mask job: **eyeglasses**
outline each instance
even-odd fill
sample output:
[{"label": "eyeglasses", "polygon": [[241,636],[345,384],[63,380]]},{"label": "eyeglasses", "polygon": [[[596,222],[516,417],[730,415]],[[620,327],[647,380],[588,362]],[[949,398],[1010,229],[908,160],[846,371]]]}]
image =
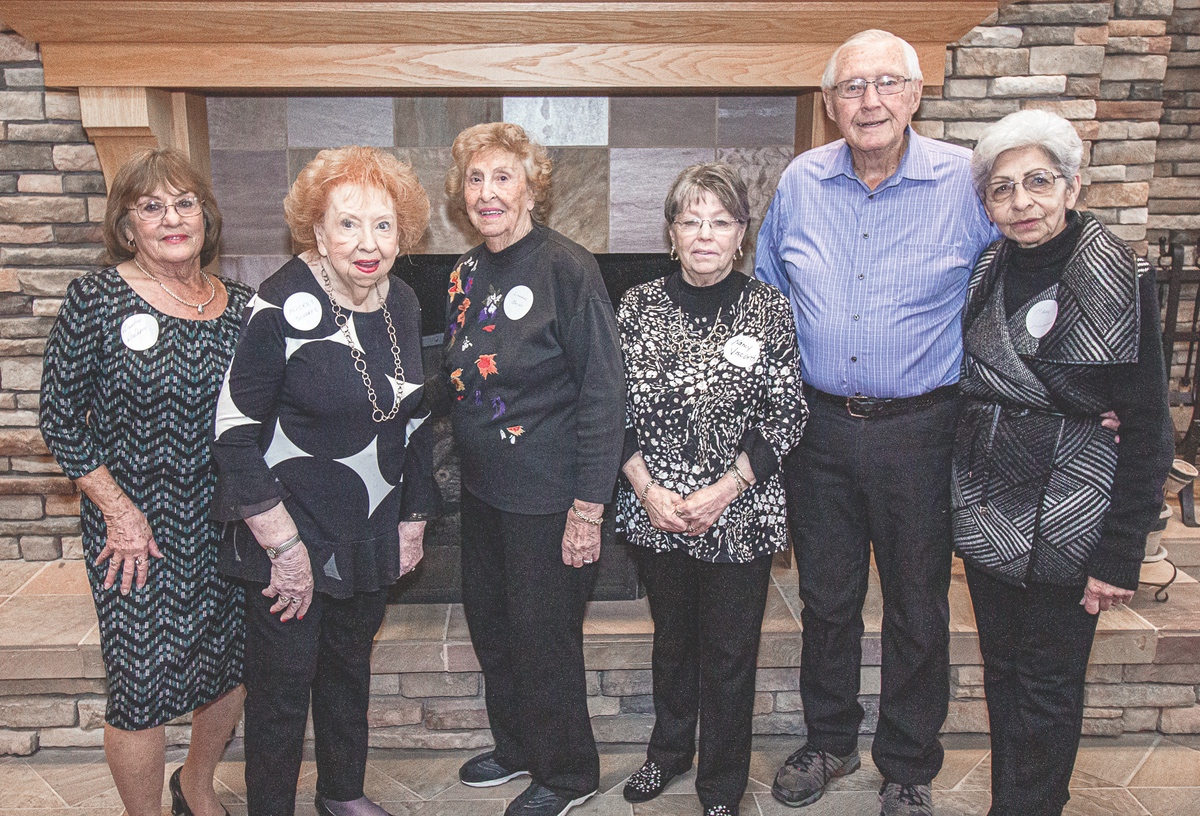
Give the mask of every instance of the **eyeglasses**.
[{"label": "eyeglasses", "polygon": [[902,92],[912,79],[888,75],[882,75],[871,81],[861,78],[850,79],[837,83],[834,87],[837,95],[842,98],[859,98],[864,96],[868,85],[873,85],[879,95],[893,95]]},{"label": "eyeglasses", "polygon": [[[1044,197],[1052,194],[1056,181],[1066,177],[1044,170],[1039,170],[1026,175],[1019,183],[1031,196]],[[1003,203],[1009,201],[1014,195],[1018,182],[1012,181],[1001,181],[989,185],[986,189],[985,194],[987,201],[991,203]]]},{"label": "eyeglasses", "polygon": [[147,222],[157,222],[164,219],[169,208],[174,208],[179,218],[190,218],[200,214],[202,210],[202,201],[194,196],[186,196],[169,203],[160,201],[156,199],[150,199],[128,208],[136,213],[140,220]]},{"label": "eyeglasses", "polygon": [[712,231],[717,234],[726,235],[735,231],[742,222],[737,220],[714,219],[688,219],[683,221],[677,220],[672,222],[682,235],[692,235],[698,233],[704,224],[708,223]]}]

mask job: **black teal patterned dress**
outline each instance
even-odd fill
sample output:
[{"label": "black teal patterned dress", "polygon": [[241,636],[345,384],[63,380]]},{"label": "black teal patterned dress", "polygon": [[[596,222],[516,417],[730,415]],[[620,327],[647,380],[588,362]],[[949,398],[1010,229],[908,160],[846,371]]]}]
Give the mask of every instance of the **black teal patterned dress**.
[{"label": "black teal patterned dress", "polygon": [[[617,315],[625,367],[627,398],[627,424],[653,480],[684,497],[719,480],[744,449],[755,464],[757,483],[735,499],[703,537],[669,533],[654,529],[627,479],[620,479],[616,519],[631,543],[662,552],[680,549],[698,560],[721,563],[743,563],[787,548],[784,492],[778,470],[780,460],[800,439],[808,413],[802,394],[794,325],[790,305],[777,289],[734,272],[710,289],[723,300],[713,315],[685,313],[679,305],[681,283],[679,273],[634,287],[622,299]],[[709,354],[695,340],[711,339]]]},{"label": "black teal patterned dress", "polygon": [[[220,397],[215,424],[214,456],[221,472],[213,516],[233,523],[265,511],[283,501],[309,552],[316,591],[338,599],[387,587],[400,577],[398,522],[435,513],[440,500],[432,468],[432,425],[428,425],[420,340],[420,307],[412,289],[393,275],[385,301],[399,350],[404,375],[397,379],[388,323],[382,309],[371,312],[345,312],[346,329],[338,327],[328,296],[303,260],[293,258],[265,281],[245,311],[243,334]],[[264,585],[270,582],[270,560],[244,523],[230,524],[222,543],[221,570],[228,575]],[[361,351],[381,411],[398,408],[393,416],[379,423],[351,351],[350,341]]]},{"label": "black teal patterned dress", "polygon": [[216,572],[220,527],[207,518],[215,482],[211,467],[209,436],[220,386],[238,339],[241,311],[253,293],[245,285],[225,280],[229,303],[221,316],[210,320],[181,319],[159,312],[138,296],[113,267],[72,281],[47,344],[41,394],[41,428],[45,441],[67,476],[78,479],[105,464],[117,483],[147,517],[163,559],[151,559],[147,585],[121,597],[117,586],[103,590],[106,567],[94,564],[106,541],[106,526],[99,508],[84,495],[81,502],[82,531],[88,573],[99,618],[101,646],[110,688],[106,722],[125,731],[158,726],[221,696],[241,682],[243,645],[241,590]]}]

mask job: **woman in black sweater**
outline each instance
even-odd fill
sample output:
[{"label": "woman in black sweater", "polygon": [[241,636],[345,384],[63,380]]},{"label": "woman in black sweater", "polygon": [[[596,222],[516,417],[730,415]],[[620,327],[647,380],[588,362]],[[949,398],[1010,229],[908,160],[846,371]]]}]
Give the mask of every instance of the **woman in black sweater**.
[{"label": "woman in black sweater", "polygon": [[582,642],[583,612],[596,576],[603,506],[612,499],[623,435],[624,391],[619,344],[613,310],[594,258],[582,247],[539,223],[549,195],[551,163],[544,148],[529,140],[522,128],[504,122],[469,127],[456,138],[446,189],[451,198],[462,196],[468,217],[485,241],[461,257],[451,275],[444,361],[453,403],[454,438],[461,461],[462,576],[463,602],[472,641],[485,677],[487,708],[496,748],[467,762],[459,771],[462,783],[479,788],[498,785],[517,776],[532,775],[531,786],[508,806],[508,816],[559,816],[597,792],[600,765],[588,717]]},{"label": "woman in black sweater", "polygon": [[[1173,449],[1154,278],[1149,266],[1090,214],[1072,211],[1080,190],[1081,141],[1069,122],[1043,111],[1027,110],[1006,117],[983,133],[972,159],[974,180],[990,216],[1005,236],[981,255],[970,281],[964,323],[964,354],[961,387],[967,399],[955,444],[953,500],[955,546],[963,558],[977,621],[992,734],[992,816],[1060,814],[1065,803],[1082,724],[1084,679],[1099,612],[1130,599],[1136,589],[1146,533],[1157,518]],[[1120,439],[1101,423],[1101,414],[1112,410],[1120,420]]]}]

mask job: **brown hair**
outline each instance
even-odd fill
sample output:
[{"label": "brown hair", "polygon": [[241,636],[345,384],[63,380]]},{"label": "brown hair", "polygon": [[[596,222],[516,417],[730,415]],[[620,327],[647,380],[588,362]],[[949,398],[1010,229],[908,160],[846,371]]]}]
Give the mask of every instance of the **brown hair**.
[{"label": "brown hair", "polygon": [[523,128],[515,124],[503,122],[494,122],[475,125],[464,130],[455,138],[452,148],[453,163],[448,172],[445,187],[448,196],[460,206],[464,206],[464,181],[468,165],[477,154],[496,150],[506,152],[516,157],[525,171],[527,184],[534,200],[533,216],[540,222],[544,221],[549,208],[552,162],[544,146],[530,139]]},{"label": "brown hair", "polygon": [[664,202],[664,214],[668,224],[673,222],[678,213],[697,201],[706,193],[711,193],[734,218],[743,223],[749,223],[750,213],[747,186],[736,169],[725,162],[711,162],[691,166],[682,171],[673,183]]},{"label": "brown hair", "polygon": [[378,148],[357,146],[323,150],[301,170],[284,201],[285,218],[290,229],[294,248],[299,253],[317,248],[314,226],[324,219],[331,191],[342,185],[353,185],[366,189],[376,189],[388,194],[395,208],[398,241],[401,254],[411,252],[419,242],[428,224],[430,208],[428,197],[411,165]]},{"label": "brown hair", "polygon": [[181,152],[170,148],[145,148],[134,153],[119,170],[114,178],[109,191],[103,230],[104,239],[110,262],[119,263],[133,258],[136,252],[128,244],[129,220],[133,216],[130,211],[140,197],[153,195],[161,189],[174,189],[180,192],[191,192],[201,201],[205,233],[200,255],[201,266],[206,266],[217,256],[220,243],[222,220],[211,185],[189,162]]}]

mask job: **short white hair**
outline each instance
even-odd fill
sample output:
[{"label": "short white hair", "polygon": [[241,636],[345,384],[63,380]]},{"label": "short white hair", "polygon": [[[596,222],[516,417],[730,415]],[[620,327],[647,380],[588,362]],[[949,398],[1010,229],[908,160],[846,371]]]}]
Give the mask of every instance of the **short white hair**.
[{"label": "short white hair", "polygon": [[1074,127],[1064,118],[1045,110],[1029,109],[1011,113],[987,128],[981,136],[974,150],[971,161],[973,183],[978,193],[983,196],[994,166],[1000,155],[1009,150],[1036,146],[1043,150],[1050,159],[1056,172],[1062,174],[1070,184],[1080,169],[1083,148],[1082,141]]},{"label": "short white hair", "polygon": [[877,43],[897,43],[901,47],[905,60],[905,69],[910,80],[923,81],[923,76],[916,51],[907,41],[887,31],[876,29],[869,29],[855,34],[834,50],[827,63],[821,81],[821,89],[832,89],[836,82],[837,60],[844,49]]}]

